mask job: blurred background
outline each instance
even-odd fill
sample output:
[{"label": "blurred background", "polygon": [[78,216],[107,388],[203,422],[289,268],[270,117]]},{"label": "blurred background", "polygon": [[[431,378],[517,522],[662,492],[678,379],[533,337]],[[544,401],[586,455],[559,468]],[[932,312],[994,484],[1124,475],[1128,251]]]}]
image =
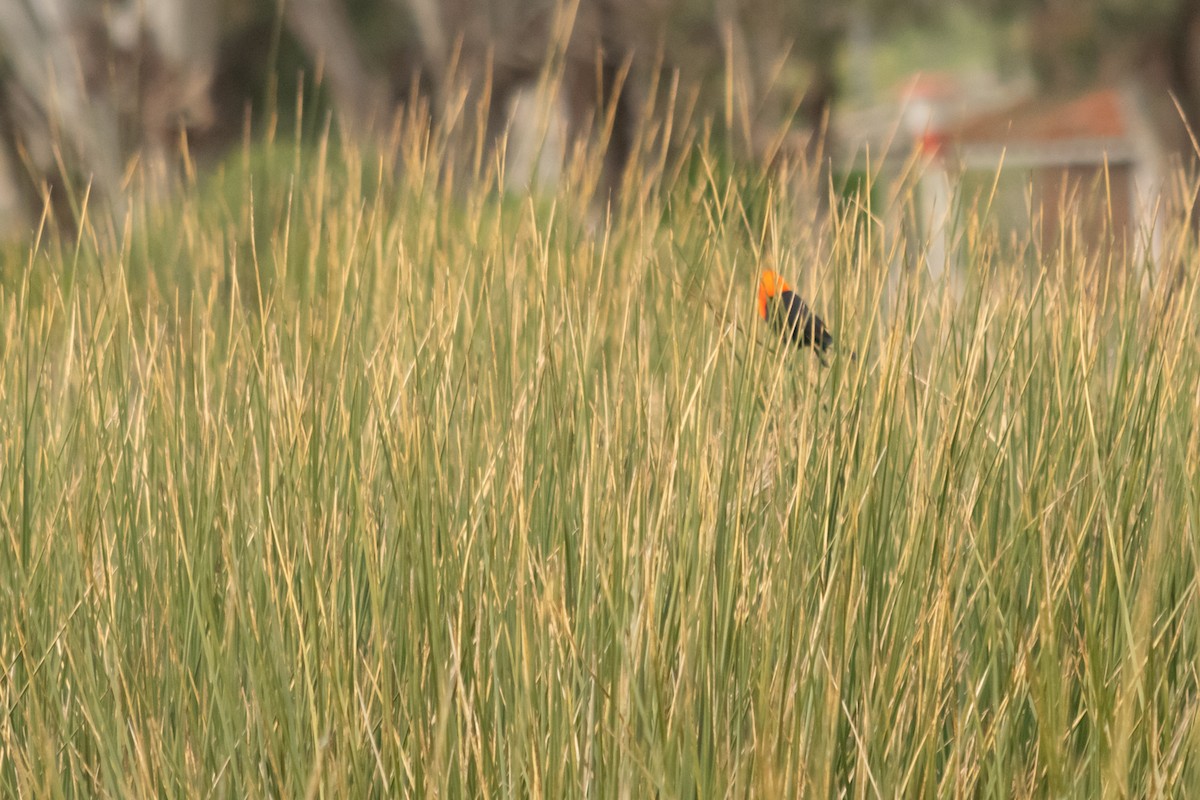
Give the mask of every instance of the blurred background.
[{"label": "blurred background", "polygon": [[118,208],[135,180],[167,190],[185,171],[208,169],[232,148],[274,129],[289,130],[297,115],[333,121],[335,136],[362,143],[394,143],[402,119],[442,130],[465,129],[464,148],[482,161],[499,146],[507,149],[506,186],[553,180],[576,144],[584,140],[602,148],[606,191],[620,191],[625,166],[651,129],[668,146],[700,128],[743,158],[766,165],[797,164],[816,175],[877,175],[880,192],[916,158],[922,160],[920,200],[927,222],[950,213],[960,186],[975,184],[1017,229],[1040,207],[1043,238],[1055,239],[1054,199],[1101,184],[1106,202],[1083,214],[1083,221],[1145,253],[1154,250],[1163,196],[1169,196],[1191,217],[1196,156],[1188,126],[1200,117],[1200,0],[699,0],[0,0],[0,236],[28,237],[46,207],[62,220],[79,211],[78,193]]}]

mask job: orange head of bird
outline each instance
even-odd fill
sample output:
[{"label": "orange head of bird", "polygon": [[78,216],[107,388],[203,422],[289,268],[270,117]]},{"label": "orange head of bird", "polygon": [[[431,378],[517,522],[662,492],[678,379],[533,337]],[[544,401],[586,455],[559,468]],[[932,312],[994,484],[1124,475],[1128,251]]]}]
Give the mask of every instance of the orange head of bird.
[{"label": "orange head of bird", "polygon": [[761,276],[758,294],[758,308],[759,314],[765,321],[768,317],[767,310],[768,300],[777,297],[786,291],[790,291],[791,287],[774,271],[766,270]]}]

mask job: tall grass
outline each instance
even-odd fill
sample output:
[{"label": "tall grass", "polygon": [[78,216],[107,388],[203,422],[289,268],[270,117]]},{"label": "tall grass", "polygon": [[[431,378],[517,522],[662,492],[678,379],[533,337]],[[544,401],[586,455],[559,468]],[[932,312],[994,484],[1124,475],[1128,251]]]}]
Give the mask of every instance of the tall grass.
[{"label": "tall grass", "polygon": [[[0,794],[15,796],[989,796],[1190,795],[1200,789],[1197,582],[1200,367],[1191,263],[1170,300],[1131,263],[1098,291],[1077,279],[1097,265],[1082,245],[1040,254],[1033,269],[989,240],[986,210],[962,222],[972,263],[961,295],[924,279],[922,234],[888,229],[881,210],[835,203],[828,222],[807,234],[785,224],[794,195],[787,181],[739,169],[703,143],[683,162],[647,151],[622,202],[600,216],[589,203],[599,159],[580,159],[552,198],[504,198],[487,170],[477,179],[443,170],[438,140],[410,135],[392,159],[318,141],[256,144],[163,206],[137,202],[126,228],[85,221],[75,238],[46,234],[4,269],[0,317]],[[811,356],[777,348],[752,313],[758,270],[768,260],[796,279],[845,344],[826,370]]]}]

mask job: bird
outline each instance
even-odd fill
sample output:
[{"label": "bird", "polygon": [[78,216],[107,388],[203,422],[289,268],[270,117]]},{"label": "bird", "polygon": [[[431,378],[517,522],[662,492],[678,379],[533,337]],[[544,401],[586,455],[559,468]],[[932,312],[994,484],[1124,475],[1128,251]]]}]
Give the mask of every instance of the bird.
[{"label": "bird", "polygon": [[788,283],[774,271],[766,270],[761,276],[758,293],[758,314],[777,330],[780,335],[799,348],[812,348],[821,358],[835,342],[824,321],[812,311],[805,301],[796,294]]}]

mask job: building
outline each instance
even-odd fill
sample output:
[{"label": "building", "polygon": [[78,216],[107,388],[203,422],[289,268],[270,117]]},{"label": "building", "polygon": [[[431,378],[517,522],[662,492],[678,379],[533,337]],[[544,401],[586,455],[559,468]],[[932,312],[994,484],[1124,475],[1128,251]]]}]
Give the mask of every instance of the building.
[{"label": "building", "polygon": [[1000,202],[999,223],[1019,234],[1022,227],[1044,256],[1064,246],[1086,251],[1108,249],[1114,257],[1154,257],[1160,237],[1157,209],[1161,185],[1158,146],[1134,90],[1105,87],[1065,99],[1029,97],[1007,106],[962,118],[940,132],[936,167],[958,176],[960,187],[970,187],[972,174],[980,178],[973,185],[993,185],[1009,194],[1018,193],[1019,204],[1011,197],[991,198],[992,203]]}]

